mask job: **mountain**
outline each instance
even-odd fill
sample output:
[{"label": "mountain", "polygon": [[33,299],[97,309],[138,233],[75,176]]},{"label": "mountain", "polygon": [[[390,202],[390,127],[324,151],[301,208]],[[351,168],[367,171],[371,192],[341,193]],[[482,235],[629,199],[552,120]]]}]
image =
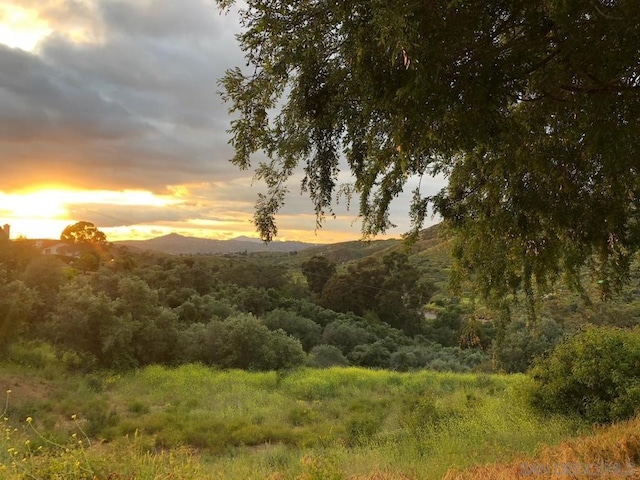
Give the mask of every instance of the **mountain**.
[{"label": "mountain", "polygon": [[215,254],[245,252],[249,253],[262,252],[295,252],[315,246],[314,244],[292,241],[276,241],[266,244],[260,240],[247,237],[240,237],[230,240],[219,240],[184,236],[174,233],[146,240],[130,240],[113,242],[115,246],[119,245],[171,254]]}]

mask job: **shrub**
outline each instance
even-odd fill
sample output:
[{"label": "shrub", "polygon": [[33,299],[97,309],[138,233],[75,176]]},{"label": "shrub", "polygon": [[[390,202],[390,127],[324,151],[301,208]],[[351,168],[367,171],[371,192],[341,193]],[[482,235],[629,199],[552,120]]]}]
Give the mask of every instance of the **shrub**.
[{"label": "shrub", "polygon": [[356,345],[368,344],[372,339],[372,335],[364,328],[360,326],[348,318],[341,318],[326,326],[322,338],[322,343],[337,346],[345,356],[353,349]]},{"label": "shrub", "polygon": [[604,327],[587,326],[575,336],[558,345],[548,359],[542,360],[530,371],[536,383],[532,398],[533,404],[547,411],[568,414],[577,414],[593,422],[604,423],[631,417],[638,411],[640,404],[640,326],[632,330]]},{"label": "shrub", "polygon": [[335,366],[347,366],[349,363],[340,350],[340,349],[332,345],[321,344],[314,347],[311,351],[308,360],[309,366],[317,368],[325,368]]},{"label": "shrub", "polygon": [[486,354],[478,349],[462,349],[455,347],[444,347],[441,345],[433,343],[419,344],[417,343],[413,345],[402,346],[392,353],[389,362],[389,368],[400,371],[406,371],[418,369],[427,369],[439,371],[468,372],[487,359]]},{"label": "shrub", "polygon": [[310,350],[319,343],[321,339],[322,327],[318,324],[311,320],[298,315],[294,312],[280,309],[275,309],[265,316],[263,322],[269,329],[274,330],[281,329],[291,336],[300,340],[304,350],[308,352]]},{"label": "shrub", "polygon": [[508,373],[525,372],[531,367],[535,358],[546,354],[550,352],[565,332],[563,326],[552,319],[542,319],[532,328],[527,328],[524,319],[511,322],[506,328],[504,340],[495,352],[496,359],[501,369]]},{"label": "shrub", "polygon": [[355,365],[369,367],[388,368],[389,364],[389,360],[391,355],[388,349],[384,346],[382,342],[379,341],[371,344],[358,345],[349,353],[349,358]]}]

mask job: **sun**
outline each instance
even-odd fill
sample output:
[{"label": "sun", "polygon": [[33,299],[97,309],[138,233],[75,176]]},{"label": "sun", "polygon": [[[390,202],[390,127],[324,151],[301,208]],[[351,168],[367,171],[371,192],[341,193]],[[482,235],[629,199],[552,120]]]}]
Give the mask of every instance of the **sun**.
[{"label": "sun", "polygon": [[11,217],[36,219],[58,219],[65,218],[68,213],[65,203],[65,192],[57,190],[45,190],[23,194],[12,194],[0,196],[0,208],[8,210]]},{"label": "sun", "polygon": [[60,189],[44,189],[34,191],[5,193],[0,191],[0,211],[1,223],[11,224],[12,237],[43,238],[58,238],[62,230],[68,222],[68,211],[66,206],[65,191]]},{"label": "sun", "polygon": [[154,208],[161,208],[179,204],[184,200],[168,195],[159,195],[143,190],[91,190],[71,189],[60,186],[40,186],[30,188],[29,190],[9,193],[0,191],[0,224],[10,224],[13,237],[22,236],[29,238],[58,238],[62,230],[70,224],[82,220],[91,220],[86,218],[75,218],[79,207],[84,211],[98,214],[102,206],[142,206]]},{"label": "sun", "polygon": [[45,22],[39,18],[34,10],[11,4],[7,5],[0,5],[0,43],[7,45],[13,48],[18,48],[28,51],[32,51],[42,39],[52,32],[51,27]]}]

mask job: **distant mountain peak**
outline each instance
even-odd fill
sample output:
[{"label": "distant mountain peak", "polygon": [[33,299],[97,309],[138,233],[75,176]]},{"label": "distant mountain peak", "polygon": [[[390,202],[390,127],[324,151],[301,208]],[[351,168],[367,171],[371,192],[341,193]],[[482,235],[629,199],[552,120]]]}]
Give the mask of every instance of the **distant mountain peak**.
[{"label": "distant mountain peak", "polygon": [[229,240],[223,240],[186,236],[174,233],[146,240],[130,241],[119,241],[114,243],[133,247],[153,250],[173,254],[207,254],[245,252],[286,252],[299,251],[315,245],[301,242],[283,241],[273,242],[266,244],[260,239],[243,236]]},{"label": "distant mountain peak", "polygon": [[236,237],[231,240],[238,241],[248,242],[255,243],[263,243],[263,241],[262,240],[258,238],[254,238],[246,236],[243,235],[243,236]]}]

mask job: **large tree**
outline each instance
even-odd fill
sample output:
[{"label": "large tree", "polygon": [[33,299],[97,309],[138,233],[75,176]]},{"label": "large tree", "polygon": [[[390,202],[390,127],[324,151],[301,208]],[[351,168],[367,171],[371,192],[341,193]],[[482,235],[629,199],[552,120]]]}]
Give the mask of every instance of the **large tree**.
[{"label": "large tree", "polygon": [[[253,153],[263,152],[265,160],[255,167],[256,177],[266,182],[268,192],[259,196],[254,220],[264,240],[276,235],[275,215],[285,200],[287,181],[300,165],[304,168],[303,190],[309,192],[320,222],[340,188],[337,179],[342,158],[353,176],[350,192],[358,195],[365,236],[383,232],[390,226],[389,205],[413,177],[444,173],[450,183],[437,195],[429,198],[417,187],[410,210],[414,231],[420,229],[431,206],[455,231],[457,264],[472,272],[481,293],[498,298],[509,292],[523,289],[530,294],[564,272],[575,286],[584,266],[590,266],[605,294],[625,280],[631,260],[640,243],[640,2],[633,0],[247,0],[240,5],[243,31],[238,38],[246,56],[246,67],[229,70],[221,83],[234,115],[231,130],[237,166],[250,169]],[[234,0],[218,0],[220,7],[230,7]]]},{"label": "large tree", "polygon": [[61,234],[61,240],[77,244],[103,245],[107,244],[106,235],[96,227],[93,223],[85,221],[80,221],[66,227]]}]

